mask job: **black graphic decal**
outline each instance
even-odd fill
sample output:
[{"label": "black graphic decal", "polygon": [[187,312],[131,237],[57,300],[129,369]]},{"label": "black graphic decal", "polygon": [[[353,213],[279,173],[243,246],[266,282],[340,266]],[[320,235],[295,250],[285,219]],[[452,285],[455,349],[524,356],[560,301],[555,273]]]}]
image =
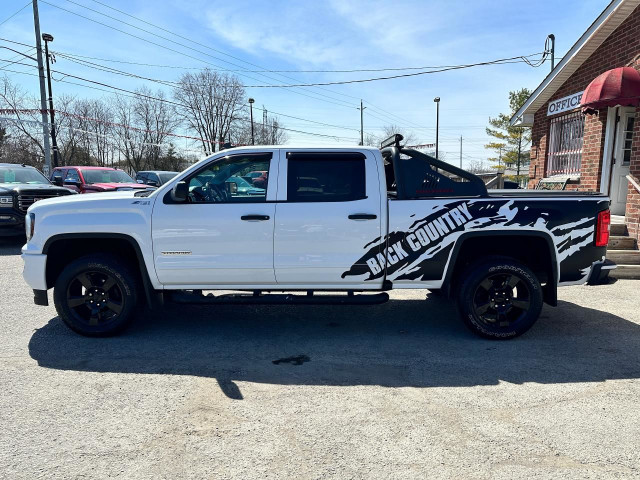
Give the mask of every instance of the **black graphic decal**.
[{"label": "black graphic decal", "polygon": [[[364,248],[366,252],[350,269],[342,274],[342,278],[349,276],[366,276],[365,280],[379,279],[385,276],[391,280],[413,280],[420,281],[441,279],[451,251],[458,237],[464,232],[500,227],[514,227],[518,229],[541,231],[550,235],[556,248],[557,259],[561,264],[560,281],[576,281],[588,274],[593,256],[580,256],[583,260],[576,259],[576,253],[586,247],[592,246],[595,223],[593,203],[585,204],[581,209],[579,201],[572,205],[572,213],[577,220],[566,222],[567,213],[560,202],[529,202],[504,199],[506,200],[458,200],[436,207],[426,216],[415,221],[404,231],[393,231],[368,243]],[[561,218],[565,223],[554,221]],[[582,209],[584,217],[579,218]],[[409,218],[416,217],[414,212]]]}]

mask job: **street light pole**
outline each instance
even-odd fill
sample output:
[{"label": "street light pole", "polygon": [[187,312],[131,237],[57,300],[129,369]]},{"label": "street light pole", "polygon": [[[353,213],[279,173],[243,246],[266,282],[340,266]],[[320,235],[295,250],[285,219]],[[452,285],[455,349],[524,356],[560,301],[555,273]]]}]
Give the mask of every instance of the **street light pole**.
[{"label": "street light pole", "polygon": [[248,101],[250,105],[250,111],[251,131],[251,139],[252,145],[255,145],[254,140],[254,130],[253,115],[253,111],[252,106],[255,101],[253,98],[249,98]]},{"label": "street light pole", "polygon": [[54,168],[59,166],[59,153],[57,143],[55,125],[55,114],[52,97],[52,91],[50,69],[50,62],[48,48],[48,42],[53,42],[53,36],[43,32],[42,37],[45,43],[45,53],[47,72],[48,91],[49,95],[48,99],[49,103],[50,116],[51,120],[51,135],[53,154],[53,166]]},{"label": "street light pole", "polygon": [[439,145],[439,109],[440,97],[436,97],[435,96],[434,101],[435,102],[437,107],[436,128],[436,148],[435,153],[436,159],[439,159],[438,153]]},{"label": "street light pole", "polygon": [[42,51],[40,39],[40,30],[38,8],[37,0],[33,0],[32,5],[33,5],[34,25],[36,44],[38,66],[40,87],[41,112],[42,118],[43,140],[44,154],[45,158],[43,172],[47,177],[50,175],[51,167],[51,162],[49,138],[48,125],[44,71],[42,56]]}]

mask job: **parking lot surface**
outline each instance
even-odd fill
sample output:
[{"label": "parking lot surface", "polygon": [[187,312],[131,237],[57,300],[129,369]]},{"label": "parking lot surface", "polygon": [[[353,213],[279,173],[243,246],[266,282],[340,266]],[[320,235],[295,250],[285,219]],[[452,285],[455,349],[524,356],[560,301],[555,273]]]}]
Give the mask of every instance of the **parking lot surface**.
[{"label": "parking lot surface", "polygon": [[472,478],[476,479],[553,478],[640,478],[640,281],[627,280],[600,287],[581,286],[561,288],[558,308],[545,307],[538,323],[523,337],[505,342],[482,340],[468,332],[457,317],[454,304],[420,291],[395,291],[386,305],[362,307],[168,306],[163,311],[142,313],[129,331],[117,338],[89,339],[74,334],[64,326],[53,308],[33,306],[32,293],[21,278],[20,241],[0,240],[0,477],[13,479],[56,478],[393,478]]}]

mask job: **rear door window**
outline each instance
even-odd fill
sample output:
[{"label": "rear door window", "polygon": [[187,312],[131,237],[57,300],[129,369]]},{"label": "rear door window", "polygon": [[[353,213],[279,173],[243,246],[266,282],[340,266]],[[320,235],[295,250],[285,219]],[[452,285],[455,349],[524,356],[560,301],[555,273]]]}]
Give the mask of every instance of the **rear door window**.
[{"label": "rear door window", "polygon": [[359,153],[291,152],[286,155],[288,160],[287,189],[287,202],[344,202],[358,200],[366,198],[365,157]]}]

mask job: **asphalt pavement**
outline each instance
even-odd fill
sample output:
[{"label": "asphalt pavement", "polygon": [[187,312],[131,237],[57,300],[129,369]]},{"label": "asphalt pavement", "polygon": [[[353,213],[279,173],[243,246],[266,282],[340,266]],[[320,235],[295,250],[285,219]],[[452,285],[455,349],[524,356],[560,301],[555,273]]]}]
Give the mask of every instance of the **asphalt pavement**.
[{"label": "asphalt pavement", "polygon": [[480,339],[468,332],[459,319],[453,303],[417,290],[393,291],[389,302],[379,306],[317,307],[241,306],[166,306],[162,311],[141,313],[127,333],[115,338],[87,339],[66,329],[53,308],[34,306],[30,289],[21,278],[20,242],[0,238],[0,478],[19,479],[121,478],[126,479],[168,478],[314,479],[318,478],[459,479],[640,478],[640,281],[624,280],[598,287],[580,286],[560,289],[558,308],[545,307],[537,324],[525,336],[504,343]]}]

